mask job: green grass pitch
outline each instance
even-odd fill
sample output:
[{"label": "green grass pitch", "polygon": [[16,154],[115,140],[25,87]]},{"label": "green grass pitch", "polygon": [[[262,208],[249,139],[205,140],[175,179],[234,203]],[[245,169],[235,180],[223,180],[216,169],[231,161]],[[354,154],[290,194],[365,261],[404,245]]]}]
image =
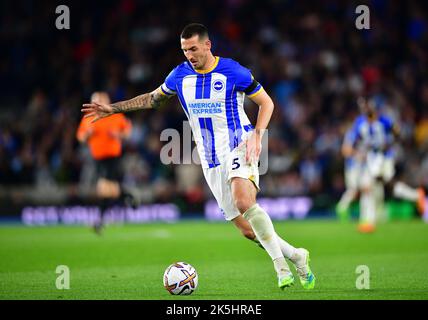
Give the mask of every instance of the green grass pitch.
[{"label": "green grass pitch", "polygon": [[[379,226],[377,233],[365,235],[357,233],[355,223],[343,224],[331,220],[275,221],[276,231],[294,245],[305,247],[311,251],[312,268],[317,278],[316,289],[306,292],[297,280],[294,286],[283,291],[278,289],[272,264],[267,254],[253,243],[243,238],[233,225],[225,223],[209,223],[201,221],[182,222],[175,224],[160,224],[108,226],[103,235],[99,237],[86,227],[76,227],[58,226],[46,227],[0,226],[0,299],[177,299],[181,300],[204,299],[243,299],[247,300],[282,299],[428,299],[428,293],[428,225],[420,221],[392,222]],[[163,272],[169,264],[176,261],[184,261],[193,265],[199,273],[199,288],[190,296],[172,296],[163,287],[162,280]],[[55,271],[58,265],[67,265],[70,270],[70,290],[57,290],[55,284],[57,275]],[[370,271],[370,290],[356,290],[357,265],[367,265]]]}]

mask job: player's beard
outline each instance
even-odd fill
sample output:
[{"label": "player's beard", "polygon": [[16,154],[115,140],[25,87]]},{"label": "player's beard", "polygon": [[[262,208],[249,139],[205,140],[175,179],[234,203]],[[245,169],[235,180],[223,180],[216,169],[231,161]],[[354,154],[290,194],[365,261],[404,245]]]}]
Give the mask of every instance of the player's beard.
[{"label": "player's beard", "polygon": [[193,64],[193,62],[189,60],[190,63],[194,69],[200,69],[200,65],[199,60],[196,60]]},{"label": "player's beard", "polygon": [[207,59],[207,57],[200,57],[202,58],[198,59],[196,65],[194,67],[195,69],[200,70],[204,69],[203,66],[205,66]]}]

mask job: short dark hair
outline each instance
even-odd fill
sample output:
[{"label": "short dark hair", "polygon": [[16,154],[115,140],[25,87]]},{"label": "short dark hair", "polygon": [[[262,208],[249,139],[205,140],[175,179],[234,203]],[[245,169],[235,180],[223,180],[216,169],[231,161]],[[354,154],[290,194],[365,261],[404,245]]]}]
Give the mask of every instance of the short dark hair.
[{"label": "short dark hair", "polygon": [[184,27],[183,31],[181,33],[181,38],[186,39],[188,39],[198,34],[199,38],[208,38],[208,30],[204,25],[197,23],[191,23]]}]

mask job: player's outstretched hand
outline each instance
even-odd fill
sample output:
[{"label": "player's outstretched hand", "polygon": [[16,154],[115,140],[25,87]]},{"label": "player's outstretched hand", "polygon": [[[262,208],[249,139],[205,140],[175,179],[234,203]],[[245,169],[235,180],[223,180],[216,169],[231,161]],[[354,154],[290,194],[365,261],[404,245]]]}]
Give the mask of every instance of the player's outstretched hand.
[{"label": "player's outstretched hand", "polygon": [[92,123],[108,116],[112,115],[114,112],[112,106],[108,104],[105,104],[96,102],[92,102],[87,104],[83,104],[83,109],[82,107],[81,112],[85,113],[84,118],[94,117],[95,118],[91,121]]}]

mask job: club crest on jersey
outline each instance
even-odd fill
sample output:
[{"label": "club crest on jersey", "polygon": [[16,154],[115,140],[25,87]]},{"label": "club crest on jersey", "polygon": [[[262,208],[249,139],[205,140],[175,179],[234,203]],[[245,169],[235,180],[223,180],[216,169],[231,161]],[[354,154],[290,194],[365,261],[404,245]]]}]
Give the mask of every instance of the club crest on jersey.
[{"label": "club crest on jersey", "polygon": [[212,85],[212,89],[217,92],[220,92],[224,90],[225,86],[224,82],[221,80],[215,80]]}]

